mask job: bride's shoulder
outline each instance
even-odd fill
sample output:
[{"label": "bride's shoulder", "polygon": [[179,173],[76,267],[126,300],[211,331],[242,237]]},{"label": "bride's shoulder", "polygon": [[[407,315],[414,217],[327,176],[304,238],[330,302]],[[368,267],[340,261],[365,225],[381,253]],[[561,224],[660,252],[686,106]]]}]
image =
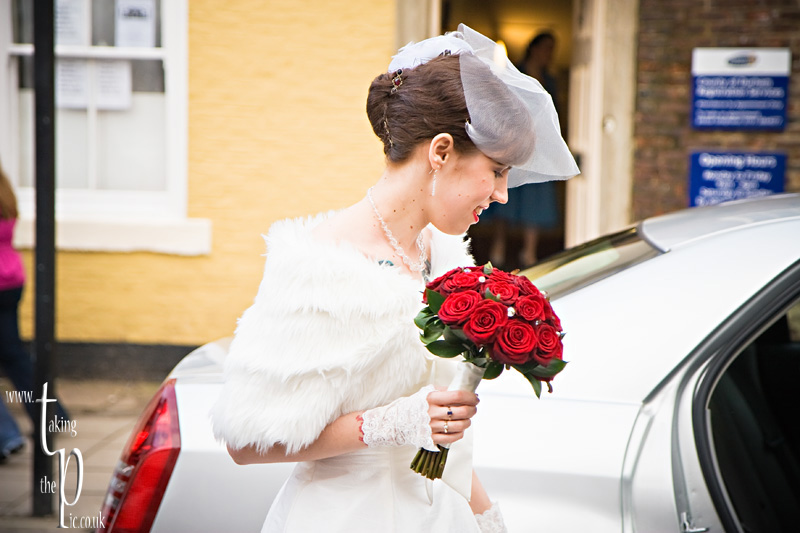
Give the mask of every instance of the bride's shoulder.
[{"label": "bride's shoulder", "polygon": [[367,230],[372,222],[370,217],[366,217],[362,211],[355,205],[335,213],[322,221],[314,227],[311,233],[313,238],[318,242],[349,246],[364,254],[369,256],[376,244],[373,233]]},{"label": "bride's shoulder", "polygon": [[322,220],[311,229],[311,234],[316,240],[326,242],[324,241],[338,242],[346,233],[346,225],[345,216],[343,215],[344,211],[339,211],[332,214]]}]

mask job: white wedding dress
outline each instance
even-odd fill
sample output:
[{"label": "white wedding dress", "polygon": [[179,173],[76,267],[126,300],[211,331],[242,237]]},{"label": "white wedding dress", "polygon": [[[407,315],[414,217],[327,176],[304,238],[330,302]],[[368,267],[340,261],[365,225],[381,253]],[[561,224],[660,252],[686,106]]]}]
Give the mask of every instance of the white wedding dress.
[{"label": "white wedding dress", "polygon": [[466,499],[440,480],[432,482],[410,470],[409,465],[417,450],[408,446],[397,448],[376,448],[313,462],[299,463],[272,506],[262,529],[263,533],[286,532],[406,532],[411,533],[434,532],[478,532],[477,524]]},{"label": "white wedding dress", "polygon": [[[280,442],[290,453],[311,444],[330,422],[347,413],[386,405],[398,397],[411,395],[426,384],[448,385],[455,362],[434,357],[423,347],[413,320],[421,307],[422,285],[393,266],[382,264],[346,244],[316,241],[310,230],[329,214],[275,223],[266,238],[268,251],[263,280],[253,305],[241,316],[225,367],[225,386],[211,414],[215,435],[234,448],[254,446],[263,451]],[[409,464],[418,450],[413,446],[372,448],[322,460],[299,463],[273,503],[262,530],[269,533],[350,532],[440,532],[477,533],[479,528],[468,504],[471,482],[471,436],[469,432],[451,448],[443,479],[431,482],[411,470]],[[438,276],[455,267],[474,264],[463,238],[447,236],[431,228],[432,276]]]}]

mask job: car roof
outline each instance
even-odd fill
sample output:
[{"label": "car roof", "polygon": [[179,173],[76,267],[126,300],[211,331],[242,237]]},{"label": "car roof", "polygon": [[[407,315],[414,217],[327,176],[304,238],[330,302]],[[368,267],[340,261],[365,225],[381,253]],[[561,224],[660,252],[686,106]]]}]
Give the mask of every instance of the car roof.
[{"label": "car roof", "polygon": [[647,219],[642,222],[639,229],[642,236],[662,251],[667,251],[677,246],[718,233],[729,231],[747,226],[800,217],[800,193],[774,195],[758,198],[733,201],[710,206],[698,207]]}]

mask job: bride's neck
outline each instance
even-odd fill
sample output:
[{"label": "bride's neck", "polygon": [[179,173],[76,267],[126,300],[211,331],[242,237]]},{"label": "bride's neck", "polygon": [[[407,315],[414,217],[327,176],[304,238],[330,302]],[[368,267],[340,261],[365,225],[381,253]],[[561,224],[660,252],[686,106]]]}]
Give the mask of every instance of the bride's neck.
[{"label": "bride's neck", "polygon": [[397,169],[387,169],[379,181],[371,188],[371,194],[376,209],[393,235],[404,249],[413,250],[416,246],[416,240],[420,233],[430,222],[430,218],[426,210],[426,198],[429,193],[424,180],[419,176],[419,172],[404,167]]}]

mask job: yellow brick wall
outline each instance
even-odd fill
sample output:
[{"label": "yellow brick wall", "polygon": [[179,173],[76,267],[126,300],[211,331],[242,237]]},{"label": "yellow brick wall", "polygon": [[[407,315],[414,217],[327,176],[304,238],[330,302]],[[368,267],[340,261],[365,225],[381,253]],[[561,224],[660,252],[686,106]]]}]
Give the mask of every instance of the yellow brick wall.
[{"label": "yellow brick wall", "polygon": [[[63,341],[200,344],[232,333],[237,316],[251,303],[262,275],[264,246],[261,236],[275,220],[346,206],[362,197],[366,188],[378,179],[383,165],[382,148],[370,128],[364,108],[369,81],[387,66],[394,47],[395,7],[393,0],[234,1],[191,0],[189,7],[189,161],[188,216],[212,219],[213,229],[212,253],[206,257],[190,258],[148,253],[59,253],[57,260],[57,337]],[[33,283],[28,283],[21,319],[24,338],[31,336]],[[24,258],[32,280],[30,252]]]}]

